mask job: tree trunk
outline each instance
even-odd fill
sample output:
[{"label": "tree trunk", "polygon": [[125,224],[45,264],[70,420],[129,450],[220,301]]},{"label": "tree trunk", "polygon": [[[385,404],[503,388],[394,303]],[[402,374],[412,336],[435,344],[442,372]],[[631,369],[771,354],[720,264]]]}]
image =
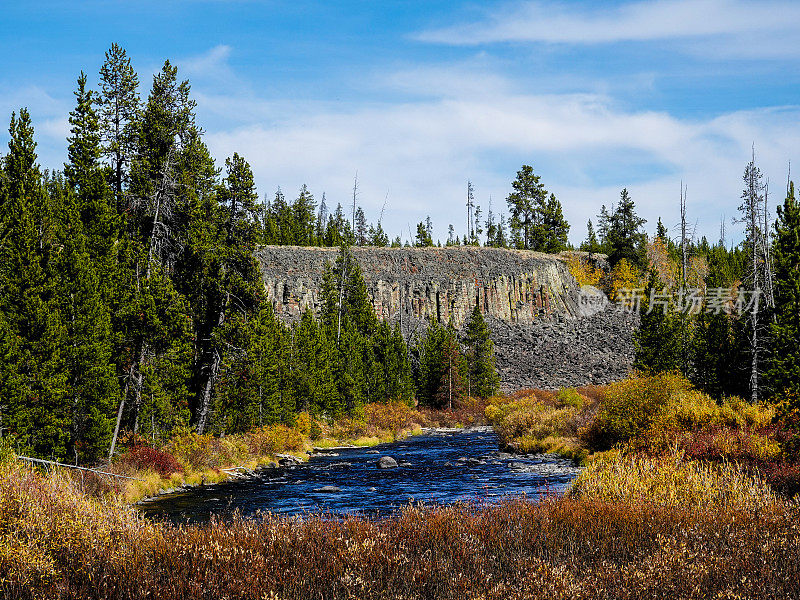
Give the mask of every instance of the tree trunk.
[{"label": "tree trunk", "polygon": [[[213,386],[219,372],[221,361],[221,356],[219,350],[213,347],[213,328],[210,333],[213,356],[206,378],[203,384],[199,400],[199,409],[197,423],[197,433],[202,434],[207,426],[210,411]],[[224,323],[226,311],[230,301],[230,296],[229,292],[226,296],[225,302],[219,313],[216,326],[219,327]]]},{"label": "tree trunk", "polygon": [[210,411],[211,400],[213,388],[213,384],[218,374],[220,362],[220,354],[215,350],[214,353],[214,358],[208,372],[208,375],[203,386],[201,395],[198,419],[197,428],[197,433],[202,435],[206,428]]},{"label": "tree trunk", "polygon": [[120,400],[119,406],[117,414],[116,422],[109,453],[109,461],[112,460],[120,428],[124,407],[125,399],[127,395],[128,388],[128,384],[126,383],[125,389],[123,394]]},{"label": "tree trunk", "polygon": [[133,430],[134,435],[138,434],[139,422],[139,414],[142,401],[143,379],[143,374],[141,368],[143,362],[146,349],[146,343],[142,339],[139,343],[135,365],[134,382],[134,392],[133,411],[134,415]]}]

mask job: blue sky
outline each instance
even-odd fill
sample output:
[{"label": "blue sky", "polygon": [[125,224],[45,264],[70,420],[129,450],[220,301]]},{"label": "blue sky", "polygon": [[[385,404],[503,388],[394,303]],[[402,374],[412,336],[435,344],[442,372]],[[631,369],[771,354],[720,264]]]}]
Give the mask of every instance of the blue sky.
[{"label": "blue sky", "polygon": [[383,223],[391,235],[407,235],[428,214],[442,240],[450,222],[463,231],[466,181],[472,179],[479,205],[502,210],[517,168],[529,163],[561,201],[576,243],[585,235],[585,223],[627,187],[652,231],[658,216],[675,226],[680,182],[688,186],[689,217],[698,224],[698,233],[717,237],[721,218],[730,222],[737,209],[743,169],[755,144],[757,161],[771,182],[773,206],[784,191],[788,162],[800,152],[800,3],[778,0],[755,3],[736,0],[663,0],[652,2],[273,2],[252,0],[94,1],[4,2],[0,33],[0,116],[7,121],[12,110],[28,105],[35,121],[41,165],[52,168],[63,164],[75,79],[82,68],[95,84],[105,50],[115,41],[128,50],[146,93],[153,73],[169,58],[192,84],[200,123],[218,163],[236,150],[252,163],[260,193],[272,195],[278,186],[291,198],[303,182],[331,204],[350,202],[354,173],[359,177],[359,201],[371,221],[377,219],[386,201]]}]

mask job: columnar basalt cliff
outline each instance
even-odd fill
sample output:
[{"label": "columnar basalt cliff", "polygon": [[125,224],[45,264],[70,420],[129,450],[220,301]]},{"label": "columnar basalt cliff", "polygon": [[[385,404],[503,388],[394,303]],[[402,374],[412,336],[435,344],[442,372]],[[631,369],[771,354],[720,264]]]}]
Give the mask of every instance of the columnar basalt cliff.
[{"label": "columnar basalt cliff", "polygon": [[[394,248],[354,247],[351,252],[361,266],[375,312],[381,318],[400,323],[407,336],[419,331],[433,318],[462,327],[477,302],[492,327],[497,350],[497,360],[505,388],[525,386],[553,387],[607,381],[622,377],[629,370],[632,358],[632,320],[622,314],[601,308],[589,302],[570,273],[564,257],[527,251],[470,247],[424,248]],[[287,322],[296,321],[307,308],[318,314],[321,307],[322,279],[326,263],[334,263],[339,249],[278,246],[265,246],[257,250],[256,257],[261,267],[267,300],[272,303],[278,317]]]}]

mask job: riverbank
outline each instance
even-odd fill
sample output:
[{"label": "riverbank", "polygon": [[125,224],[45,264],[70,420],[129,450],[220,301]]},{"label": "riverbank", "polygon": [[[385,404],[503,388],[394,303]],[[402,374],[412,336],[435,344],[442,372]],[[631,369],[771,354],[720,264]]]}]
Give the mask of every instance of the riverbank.
[{"label": "riverbank", "polygon": [[87,495],[102,498],[114,498],[128,504],[183,489],[218,483],[241,477],[248,477],[262,469],[272,467],[288,460],[306,461],[315,449],[327,449],[345,445],[359,447],[378,445],[421,433],[425,428],[470,426],[484,422],[485,401],[471,398],[460,403],[451,410],[416,409],[402,402],[368,404],[352,415],[331,421],[300,413],[291,426],[279,424],[262,427],[245,433],[224,436],[200,435],[189,429],[175,430],[168,440],[155,444],[151,441],[130,437],[113,461],[99,466],[102,470],[122,477],[117,478],[85,472],[65,474],[75,479]]},{"label": "riverbank", "polygon": [[385,519],[345,516],[334,520],[314,513],[288,518],[265,512],[257,518],[229,517],[191,526],[147,521],[119,495],[89,494],[86,480],[62,470],[46,474],[15,462],[0,463],[0,597],[28,599],[90,597],[101,599],[274,598],[381,598],[508,599],[543,597],[556,599],[737,598],[796,598],[800,569],[800,505],[764,465],[793,464],[790,431],[770,409],[734,401],[717,403],[691,389],[682,379],[672,374],[654,377],[636,376],[598,391],[593,401],[575,401],[572,392],[527,391],[507,399],[494,399],[485,411],[499,433],[509,436],[506,443],[559,444],[574,429],[572,442],[590,450],[585,467],[567,493],[533,502],[517,498],[490,505],[479,500],[438,507],[410,504]]},{"label": "riverbank", "polygon": [[478,500],[483,503],[493,503],[504,497],[523,495],[530,499],[564,493],[580,470],[569,461],[548,455],[526,456],[512,455],[498,451],[497,436],[490,427],[469,427],[464,429],[426,428],[421,434],[378,446],[365,448],[343,447],[313,454],[307,463],[287,462],[284,467],[267,469],[239,480],[187,490],[138,503],[137,508],[150,519],[177,523],[202,523],[212,518],[229,519],[236,511],[244,518],[258,518],[260,512],[302,517],[317,512],[385,517],[411,502],[441,505]]}]

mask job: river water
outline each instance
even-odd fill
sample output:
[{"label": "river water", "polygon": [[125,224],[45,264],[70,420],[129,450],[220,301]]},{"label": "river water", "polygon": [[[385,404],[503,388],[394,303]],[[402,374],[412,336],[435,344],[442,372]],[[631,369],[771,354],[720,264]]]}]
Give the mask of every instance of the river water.
[{"label": "river water", "polygon": [[[307,463],[260,470],[255,477],[199,487],[160,496],[138,504],[139,509],[150,518],[175,522],[203,522],[213,514],[228,515],[237,511],[245,517],[268,511],[289,515],[321,511],[337,514],[363,514],[373,516],[384,516],[412,502],[447,504],[459,501],[494,502],[505,496],[523,494],[530,498],[563,493],[580,470],[572,462],[552,455],[512,455],[499,452],[497,436],[488,427],[457,431],[435,431],[393,443],[367,448],[340,449],[315,453]],[[391,456],[399,463],[398,468],[380,469],[376,463],[381,456]]]}]

